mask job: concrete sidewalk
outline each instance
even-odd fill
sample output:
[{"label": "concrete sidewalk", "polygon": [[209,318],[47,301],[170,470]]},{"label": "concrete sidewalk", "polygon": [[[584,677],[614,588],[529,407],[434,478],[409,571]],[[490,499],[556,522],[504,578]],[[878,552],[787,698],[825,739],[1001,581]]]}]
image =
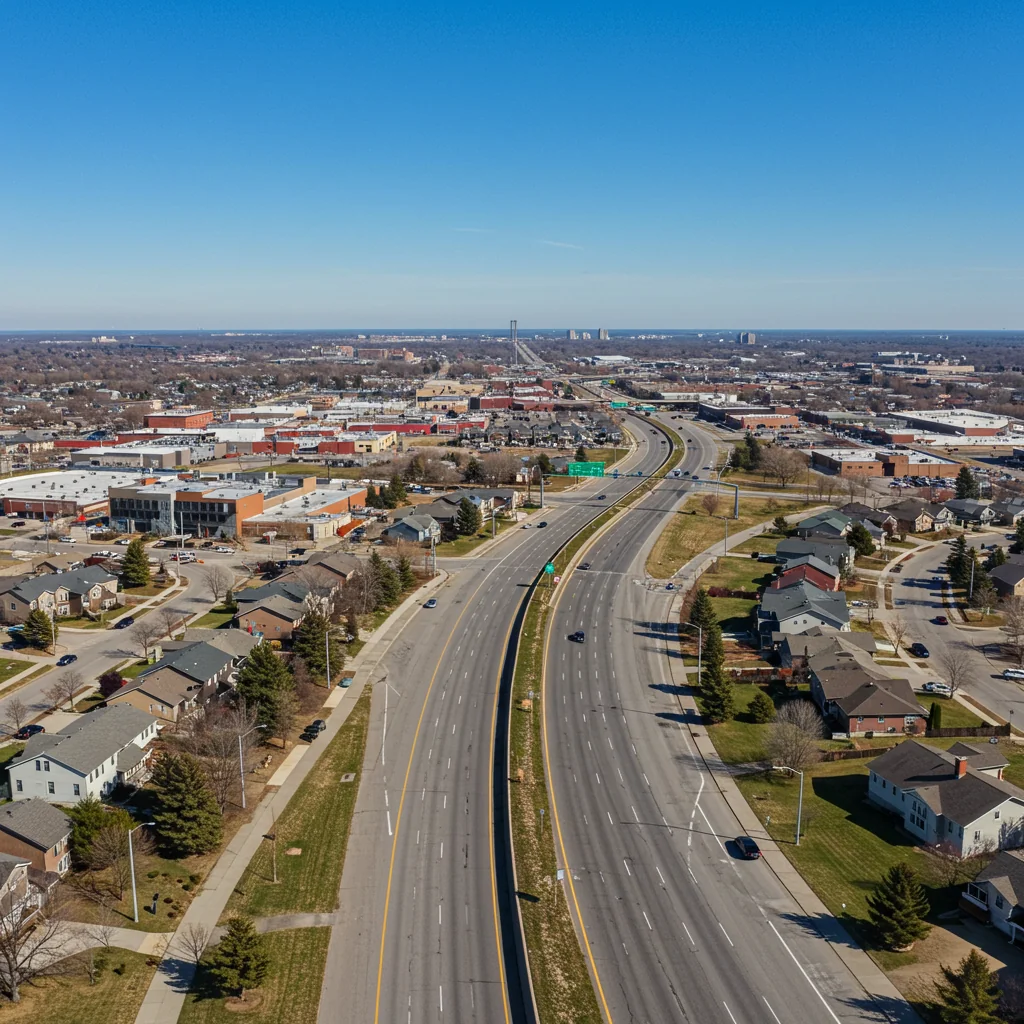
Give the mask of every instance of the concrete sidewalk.
[{"label": "concrete sidewalk", "polygon": [[[187,909],[151,983],[136,1018],[136,1024],[170,1024],[177,1020],[195,973],[196,965],[179,948],[175,938],[192,924],[215,929],[227,902],[263,839],[326,748],[325,744],[295,747],[273,777],[280,780],[280,788],[266,793],[247,824],[240,828],[213,866],[200,892]],[[441,585],[447,577],[442,574],[413,592],[370,637],[351,664],[350,673],[357,679],[349,689],[333,688],[325,704],[327,721],[334,731],[341,727],[390,643],[396,638],[428,594]],[[302,751],[292,763],[287,764],[296,750]]]}]

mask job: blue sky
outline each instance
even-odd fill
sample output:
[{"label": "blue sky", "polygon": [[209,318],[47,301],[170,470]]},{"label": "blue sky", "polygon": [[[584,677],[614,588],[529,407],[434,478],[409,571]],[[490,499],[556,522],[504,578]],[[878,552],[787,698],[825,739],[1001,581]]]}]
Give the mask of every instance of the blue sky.
[{"label": "blue sky", "polygon": [[1018,0],[691,2],[402,3],[293,0],[8,0],[0,12],[0,328],[498,326],[517,316],[521,326],[685,327],[1024,328],[1024,130],[1024,73],[1019,56],[1024,7]]}]

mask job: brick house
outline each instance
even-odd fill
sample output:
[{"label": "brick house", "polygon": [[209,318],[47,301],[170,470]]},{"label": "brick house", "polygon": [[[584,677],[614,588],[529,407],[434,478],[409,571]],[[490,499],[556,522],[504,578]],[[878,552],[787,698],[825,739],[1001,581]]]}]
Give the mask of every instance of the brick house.
[{"label": "brick house", "polygon": [[34,870],[64,875],[70,868],[69,842],[71,831],[71,821],[61,809],[42,799],[34,798],[9,803],[0,808],[0,853],[26,859]]}]

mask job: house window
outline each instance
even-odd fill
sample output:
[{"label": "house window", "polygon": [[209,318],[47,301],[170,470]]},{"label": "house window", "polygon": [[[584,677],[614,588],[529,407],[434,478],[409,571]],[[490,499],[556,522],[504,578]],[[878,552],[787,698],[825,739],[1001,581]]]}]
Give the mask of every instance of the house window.
[{"label": "house window", "polygon": [[44,761],[43,763],[43,767],[45,772],[49,772],[50,770],[50,762],[48,761]]},{"label": "house window", "polygon": [[23,783],[21,779],[16,779],[16,792],[23,792]]},{"label": "house window", "polygon": [[1004,905],[1004,901],[1002,895],[997,894],[995,899],[995,903],[996,907],[1001,909]]},{"label": "house window", "polygon": [[73,795],[80,796],[80,785],[76,783],[77,784],[73,784]]},{"label": "house window", "polygon": [[947,833],[951,833],[953,828],[953,824],[952,821],[947,821]]},{"label": "house window", "polygon": [[879,716],[877,720],[879,724],[884,724],[885,720],[883,716]]},{"label": "house window", "polygon": [[54,795],[55,791],[54,781],[49,781],[47,784],[48,794]]},{"label": "house window", "polygon": [[35,770],[37,771],[41,771],[41,761],[37,759],[35,762]]},{"label": "house window", "polygon": [[974,842],[980,842],[982,834],[980,830],[976,830],[974,833]]},{"label": "house window", "polygon": [[994,814],[994,819],[999,821],[1000,817],[1000,811],[995,809]]}]

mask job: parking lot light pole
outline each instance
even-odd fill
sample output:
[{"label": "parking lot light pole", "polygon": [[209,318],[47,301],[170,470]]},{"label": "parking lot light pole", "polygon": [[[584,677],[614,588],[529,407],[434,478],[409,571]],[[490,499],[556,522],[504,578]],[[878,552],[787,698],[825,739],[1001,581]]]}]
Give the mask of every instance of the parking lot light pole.
[{"label": "parking lot light pole", "polygon": [[772,770],[779,770],[791,772],[800,776],[800,784],[797,817],[796,828],[795,846],[800,846],[802,810],[804,786],[804,772],[785,765],[775,765]]},{"label": "parking lot light pole", "polygon": [[139,920],[138,913],[136,882],[134,864],[132,840],[132,833],[142,827],[154,826],[155,822],[143,822],[128,832],[128,842],[133,904],[133,919],[136,924]]},{"label": "parking lot light pole", "polygon": [[702,649],[703,643],[702,639],[703,633],[702,627],[692,623],[682,623],[683,628],[695,628],[698,632],[698,686],[700,682],[702,666]]},{"label": "parking lot light pole", "polygon": [[241,800],[242,810],[246,809],[245,780],[245,775],[242,742],[243,738],[252,732],[259,729],[267,729],[266,725],[261,724],[255,726],[243,733],[238,734],[239,763],[240,769],[241,793]]}]

